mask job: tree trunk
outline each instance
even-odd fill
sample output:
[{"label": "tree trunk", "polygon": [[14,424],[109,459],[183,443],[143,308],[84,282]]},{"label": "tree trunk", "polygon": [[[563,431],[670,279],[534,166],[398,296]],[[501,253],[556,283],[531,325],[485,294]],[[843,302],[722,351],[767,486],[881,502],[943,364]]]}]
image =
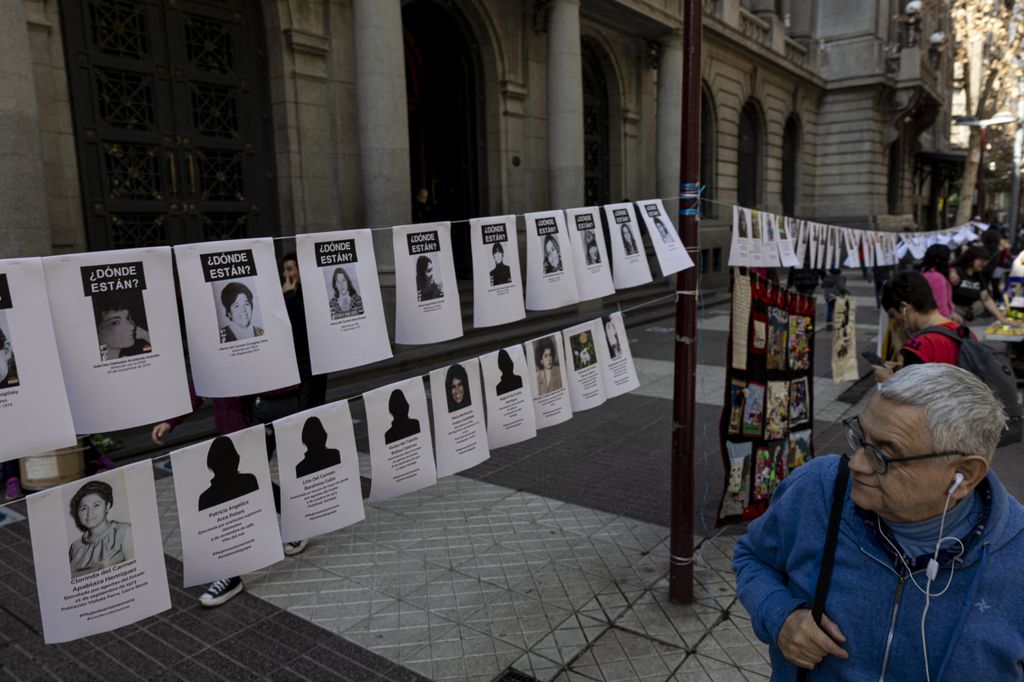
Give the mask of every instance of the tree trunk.
[{"label": "tree trunk", "polygon": [[981,128],[971,127],[968,146],[968,154],[961,180],[960,196],[958,209],[953,225],[960,226],[970,221],[972,217],[971,212],[974,199],[981,157]]}]

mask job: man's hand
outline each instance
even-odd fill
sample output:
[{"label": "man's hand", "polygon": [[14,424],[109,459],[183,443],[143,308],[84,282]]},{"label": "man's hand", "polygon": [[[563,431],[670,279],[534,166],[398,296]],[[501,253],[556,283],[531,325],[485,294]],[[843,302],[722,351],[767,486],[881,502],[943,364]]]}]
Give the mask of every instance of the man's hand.
[{"label": "man's hand", "polygon": [[286,273],[282,286],[282,291],[285,293],[291,292],[296,290],[298,284],[297,279],[290,273]]},{"label": "man's hand", "polygon": [[824,614],[820,629],[814,622],[810,609],[797,609],[790,614],[784,622],[777,638],[778,645],[785,658],[796,666],[810,670],[827,655],[832,655],[843,660],[850,655],[835,642],[845,643],[846,639],[837,625]]},{"label": "man's hand", "polygon": [[874,378],[877,383],[882,383],[891,377],[895,371],[899,368],[899,364],[895,362],[887,361],[884,366],[872,365],[872,370]]},{"label": "man's hand", "polygon": [[151,433],[152,441],[156,444],[161,446],[164,444],[162,439],[171,431],[172,427],[168,422],[162,422],[156,425],[155,425]]}]

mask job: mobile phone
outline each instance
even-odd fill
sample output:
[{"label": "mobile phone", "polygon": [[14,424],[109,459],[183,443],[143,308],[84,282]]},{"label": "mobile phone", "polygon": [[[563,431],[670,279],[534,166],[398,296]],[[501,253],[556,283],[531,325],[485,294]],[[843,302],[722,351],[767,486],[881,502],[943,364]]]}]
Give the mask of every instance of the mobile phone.
[{"label": "mobile phone", "polygon": [[865,351],[861,353],[863,358],[867,360],[871,364],[877,366],[885,366],[883,359],[875,353],[870,351]]}]

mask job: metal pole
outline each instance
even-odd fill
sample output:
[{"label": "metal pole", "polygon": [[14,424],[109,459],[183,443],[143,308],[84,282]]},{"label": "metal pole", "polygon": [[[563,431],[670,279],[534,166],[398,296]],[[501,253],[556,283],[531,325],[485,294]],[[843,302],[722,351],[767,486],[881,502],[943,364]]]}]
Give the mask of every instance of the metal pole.
[{"label": "metal pole", "polygon": [[982,125],[980,129],[980,150],[979,165],[976,176],[976,200],[977,210],[975,215],[981,220],[984,220],[984,174],[985,168],[984,163],[987,126]]},{"label": "metal pole", "polygon": [[[693,568],[694,540],[694,460],[695,438],[696,330],[698,274],[700,267],[692,267],[677,275],[676,328],[675,332],[672,452],[672,504],[669,588],[671,600],[688,605],[694,601]],[[702,6],[701,0],[684,0],[683,19],[682,139],[680,181],[680,207],[679,228],[683,243],[689,247],[698,245],[698,216],[691,209],[696,207],[700,177],[700,133]]]},{"label": "metal pole", "polygon": [[1013,173],[1009,221],[1009,238],[1011,249],[1015,247],[1019,217],[1022,147],[1024,147],[1024,97],[1018,99],[1017,108],[1017,118],[1013,154]]}]

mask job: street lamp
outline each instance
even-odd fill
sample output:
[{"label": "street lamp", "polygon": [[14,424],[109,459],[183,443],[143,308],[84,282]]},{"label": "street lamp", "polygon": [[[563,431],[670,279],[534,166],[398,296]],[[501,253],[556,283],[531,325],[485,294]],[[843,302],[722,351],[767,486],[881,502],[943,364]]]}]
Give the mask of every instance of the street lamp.
[{"label": "street lamp", "polygon": [[994,114],[991,118],[979,119],[973,116],[959,116],[954,119],[954,124],[980,129],[980,145],[979,172],[976,178],[976,187],[978,215],[982,215],[984,210],[984,194],[983,185],[980,180],[984,170],[984,155],[986,140],[986,129],[991,126],[1007,124],[1018,120],[1017,116],[1011,112],[1004,111]]}]

